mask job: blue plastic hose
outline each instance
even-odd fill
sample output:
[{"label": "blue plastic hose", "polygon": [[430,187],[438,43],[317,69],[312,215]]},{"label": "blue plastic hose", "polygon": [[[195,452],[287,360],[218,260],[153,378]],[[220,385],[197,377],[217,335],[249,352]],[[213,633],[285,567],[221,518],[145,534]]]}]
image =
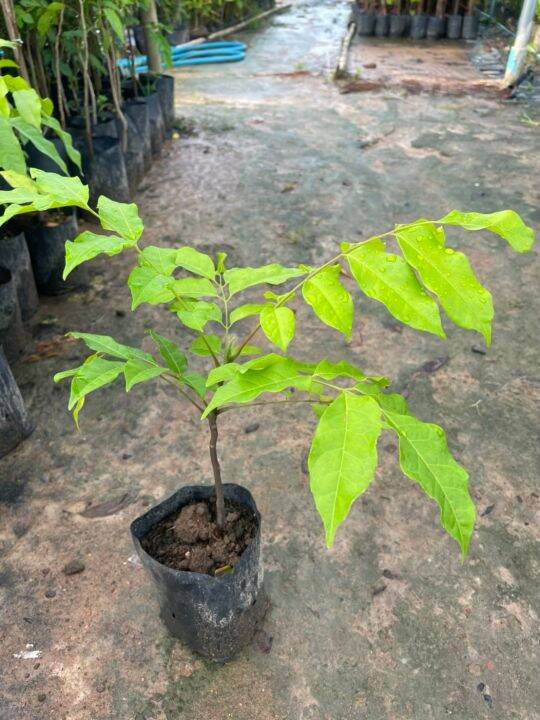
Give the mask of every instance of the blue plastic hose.
[{"label": "blue plastic hose", "polygon": [[[207,42],[196,45],[178,45],[171,48],[173,64],[174,67],[217,63],[238,62],[244,60],[247,47],[244,43],[233,41],[220,41],[218,42]],[[134,61],[135,70],[138,74],[148,72],[147,56],[138,56]],[[118,63],[120,68],[126,71],[130,69],[130,60],[121,58]]]}]

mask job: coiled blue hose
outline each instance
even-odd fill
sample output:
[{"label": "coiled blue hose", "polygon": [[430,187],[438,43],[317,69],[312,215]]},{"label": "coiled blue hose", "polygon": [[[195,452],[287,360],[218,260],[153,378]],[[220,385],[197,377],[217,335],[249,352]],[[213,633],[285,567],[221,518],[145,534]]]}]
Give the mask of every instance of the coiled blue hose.
[{"label": "coiled blue hose", "polygon": [[[171,48],[174,67],[205,64],[235,62],[242,61],[245,57],[247,46],[243,43],[235,41],[220,41],[218,42],[207,42],[196,45],[178,45]],[[147,56],[138,56],[134,61],[136,73],[143,73],[148,72]],[[121,59],[118,63],[120,68],[125,71],[129,70],[130,64],[129,59]]]}]

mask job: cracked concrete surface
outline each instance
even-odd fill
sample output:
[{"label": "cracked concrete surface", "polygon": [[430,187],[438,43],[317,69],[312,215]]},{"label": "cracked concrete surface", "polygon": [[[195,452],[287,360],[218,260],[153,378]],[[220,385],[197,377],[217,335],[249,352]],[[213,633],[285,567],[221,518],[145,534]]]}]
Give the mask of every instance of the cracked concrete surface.
[{"label": "cracked concrete surface", "polygon": [[[66,411],[67,387],[52,386],[52,373],[77,363],[86,353],[78,344],[60,343],[60,355],[13,368],[37,428],[31,438],[0,462],[1,640],[0,719],[13,720],[441,720],[449,716],[458,720],[533,720],[538,717],[538,451],[538,261],[535,253],[519,257],[491,236],[451,232],[453,244],[467,251],[477,274],[495,294],[494,345],[486,351],[479,337],[449,326],[447,342],[398,326],[383,308],[356,295],[357,321],[351,343],[319,325],[304,306],[299,308],[300,337],[290,349],[299,357],[347,358],[367,371],[388,374],[419,416],[445,426],[453,452],[471,473],[471,492],[480,512],[468,560],[462,565],[456,545],[439,529],[436,508],[398,470],[392,436],[382,438],[377,478],[338,533],[335,549],[326,551],[303,467],[315,421],[306,409],[228,412],[220,440],[225,479],[246,484],[262,511],[266,576],[273,607],[265,622],[265,638],[223,668],[204,662],[168,637],[160,623],[149,582],[133,554],[127,526],[145,507],[183,484],[211,480],[206,431],[185,406],[156,384],[141,385],[126,396],[120,383],[89,399],[77,435]],[[146,242],[165,246],[184,242],[212,252],[225,246],[234,263],[314,262],[328,256],[340,240],[353,240],[421,215],[439,217],[453,207],[489,211],[511,206],[538,227],[538,128],[522,123],[522,107],[474,97],[447,98],[392,92],[340,95],[329,80],[349,8],[342,2],[301,2],[244,39],[250,44],[245,63],[177,71],[177,113],[196,128],[169,145],[136,198],[147,227]],[[125,281],[133,259],[125,255],[91,263],[89,288],[69,296],[44,300],[32,327],[35,343],[74,329],[106,334],[137,344],[148,324],[186,345],[190,338],[162,312],[145,306],[131,316]],[[61,568],[74,558],[84,561],[85,571],[66,577]],[[97,518],[84,515],[84,510],[108,502]],[[244,427],[257,421],[261,427],[246,435]]]}]

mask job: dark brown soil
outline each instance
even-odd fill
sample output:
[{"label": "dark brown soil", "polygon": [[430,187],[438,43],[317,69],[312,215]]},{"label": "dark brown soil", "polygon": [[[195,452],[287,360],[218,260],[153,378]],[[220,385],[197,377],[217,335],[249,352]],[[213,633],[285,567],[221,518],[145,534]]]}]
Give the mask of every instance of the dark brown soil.
[{"label": "dark brown soil", "polygon": [[222,533],[215,522],[215,501],[200,502],[187,506],[165,518],[142,539],[141,544],[144,550],[157,561],[174,569],[216,575],[228,572],[238,562],[242,554],[255,535],[256,523],[253,513],[242,505],[226,501],[226,524]]}]

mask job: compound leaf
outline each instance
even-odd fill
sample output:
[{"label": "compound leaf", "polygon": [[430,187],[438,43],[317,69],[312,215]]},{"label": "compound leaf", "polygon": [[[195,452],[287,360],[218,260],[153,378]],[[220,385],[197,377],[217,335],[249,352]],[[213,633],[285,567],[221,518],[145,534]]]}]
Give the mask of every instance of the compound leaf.
[{"label": "compound leaf", "polygon": [[487,214],[472,212],[462,212],[455,210],[436,222],[442,224],[455,225],[471,231],[485,229],[498,235],[507,241],[514,250],[521,253],[528,252],[534,244],[534,231],[524,223],[520,216],[514,210],[505,210]]},{"label": "compound leaf", "polygon": [[450,248],[445,248],[444,230],[429,223],[408,227],[396,228],[396,236],[400,247],[408,263],[417,270],[424,285],[438,297],[440,303],[451,320],[461,327],[478,331],[489,345],[491,341],[491,324],[493,317],[493,307],[491,295],[477,280],[465,255]]},{"label": "compound leaf", "polygon": [[361,290],[368,296],[384,304],[393,316],[402,322],[418,330],[430,332],[442,338],[445,337],[437,304],[423,289],[412,270],[404,259],[398,255],[386,252],[384,244],[378,237],[347,253],[346,258],[352,273]]},{"label": "compound leaf", "polygon": [[99,353],[106,354],[124,360],[137,359],[155,364],[155,360],[152,355],[140,349],[131,347],[120,343],[108,336],[77,332],[69,332],[68,336],[81,340],[91,349]]},{"label": "compound leaf", "polygon": [[169,276],[163,275],[157,272],[152,268],[144,266],[136,266],[131,272],[128,278],[128,285],[130,289],[132,297],[132,311],[144,302],[152,305],[169,302],[175,298],[174,294],[170,288],[171,280]]}]

